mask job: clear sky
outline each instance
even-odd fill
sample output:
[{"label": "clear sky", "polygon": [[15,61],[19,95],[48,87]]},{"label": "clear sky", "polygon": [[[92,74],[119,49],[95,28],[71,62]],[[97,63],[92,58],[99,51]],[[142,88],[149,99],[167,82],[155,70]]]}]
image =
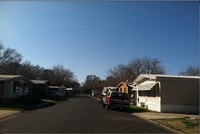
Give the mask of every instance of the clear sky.
[{"label": "clear sky", "polygon": [[34,65],[39,65],[46,68],[51,68],[55,65],[62,65],[74,72],[79,82],[83,82],[87,75],[93,74],[105,79],[107,75],[107,71],[119,64],[127,64],[134,58],[141,58],[147,56],[154,58],[158,58],[166,69],[166,73],[175,75],[186,68],[188,65],[199,66],[199,2],[162,2],[137,2],[133,1],[125,2],[100,2],[75,2],[67,1],[51,1],[0,1],[0,41],[7,47],[15,49],[24,56],[23,61],[27,60],[31,61]]}]

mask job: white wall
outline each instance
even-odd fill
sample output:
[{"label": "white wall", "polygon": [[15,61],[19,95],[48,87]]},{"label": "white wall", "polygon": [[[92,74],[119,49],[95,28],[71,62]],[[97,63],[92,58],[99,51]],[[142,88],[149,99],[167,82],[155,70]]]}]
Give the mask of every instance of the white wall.
[{"label": "white wall", "polygon": [[142,97],[141,96],[137,98],[139,98],[138,104],[137,102],[137,106],[143,107],[142,106],[141,104],[143,104],[141,103],[145,104],[145,108],[146,108],[153,111],[161,112],[160,103],[161,98],[159,97],[146,97],[148,96]]}]

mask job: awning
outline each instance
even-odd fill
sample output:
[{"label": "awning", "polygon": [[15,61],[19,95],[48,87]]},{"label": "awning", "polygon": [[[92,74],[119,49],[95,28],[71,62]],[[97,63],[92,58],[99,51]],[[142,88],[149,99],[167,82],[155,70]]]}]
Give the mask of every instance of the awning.
[{"label": "awning", "polygon": [[139,91],[143,90],[141,91],[150,90],[157,84],[157,82],[155,83],[151,83],[147,84],[139,85],[132,89],[134,90],[132,91],[137,90],[141,90]]},{"label": "awning", "polygon": [[128,86],[132,87],[132,91],[136,91],[136,86],[134,85],[130,85]]}]

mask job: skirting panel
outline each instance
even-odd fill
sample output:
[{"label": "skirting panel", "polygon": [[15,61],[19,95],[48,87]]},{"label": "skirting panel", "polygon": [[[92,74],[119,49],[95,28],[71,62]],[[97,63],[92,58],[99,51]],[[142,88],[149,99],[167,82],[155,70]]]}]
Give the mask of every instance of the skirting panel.
[{"label": "skirting panel", "polygon": [[170,105],[162,104],[161,107],[161,112],[175,113],[179,113],[194,114],[199,114],[199,106],[195,106],[183,105]]}]

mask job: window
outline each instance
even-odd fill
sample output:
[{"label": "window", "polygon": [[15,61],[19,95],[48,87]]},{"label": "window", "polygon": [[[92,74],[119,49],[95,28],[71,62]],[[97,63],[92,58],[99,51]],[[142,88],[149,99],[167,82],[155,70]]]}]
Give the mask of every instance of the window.
[{"label": "window", "polygon": [[146,91],[139,91],[138,94],[139,92],[139,96],[147,96],[147,95]]},{"label": "window", "polygon": [[109,92],[108,95],[109,96],[112,94]]},{"label": "window", "polygon": [[13,93],[18,93],[19,91],[20,86],[18,82],[14,82],[14,83]]},{"label": "window", "polygon": [[28,94],[29,88],[28,84],[24,84],[23,91],[24,96],[25,95]]}]

